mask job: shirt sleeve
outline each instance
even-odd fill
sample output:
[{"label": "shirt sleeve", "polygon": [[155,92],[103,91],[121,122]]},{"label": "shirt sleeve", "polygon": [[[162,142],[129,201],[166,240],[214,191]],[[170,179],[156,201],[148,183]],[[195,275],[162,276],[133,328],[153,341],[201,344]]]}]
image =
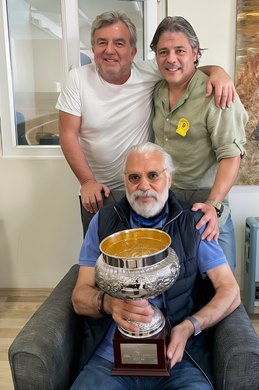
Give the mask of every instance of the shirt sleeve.
[{"label": "shirt sleeve", "polygon": [[218,242],[214,240],[210,241],[205,240],[201,240],[200,243],[198,250],[198,264],[199,270],[201,274],[205,274],[210,270],[214,268],[224,264],[228,264],[227,260],[222,249],[218,243]]},{"label": "shirt sleeve", "polygon": [[207,126],[211,137],[212,147],[214,149],[218,162],[222,159],[238,156],[244,156],[246,153],[244,146],[246,142],[246,136],[245,129],[248,119],[248,115],[238,96],[235,101],[230,107],[223,110],[214,106],[214,101],[210,110],[207,121]]},{"label": "shirt sleeve", "polygon": [[99,244],[98,225],[98,217],[99,213],[96,213],[92,219],[90,223],[82,245],[79,257],[79,265],[82,266],[88,266],[95,267],[96,262],[100,254]]},{"label": "shirt sleeve", "polygon": [[[208,242],[205,238],[205,240],[201,240],[200,243],[198,250],[198,266],[200,274],[205,277],[206,272],[216,267],[224,264],[228,264],[227,260],[222,249],[217,241],[213,240]],[[204,225],[199,229],[200,235],[205,229],[206,225]]]},{"label": "shirt sleeve", "polygon": [[63,87],[58,99],[56,106],[56,109],[63,111],[67,113],[72,114],[77,116],[81,116],[81,101],[80,96],[79,79],[76,67],[69,72],[66,82],[65,86]]}]

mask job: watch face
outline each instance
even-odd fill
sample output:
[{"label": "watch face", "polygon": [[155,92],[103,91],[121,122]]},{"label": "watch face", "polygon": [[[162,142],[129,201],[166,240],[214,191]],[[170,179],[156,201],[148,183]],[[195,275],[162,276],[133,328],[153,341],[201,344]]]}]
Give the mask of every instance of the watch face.
[{"label": "watch face", "polygon": [[221,216],[224,209],[224,205],[222,204],[221,203],[220,208],[217,208],[217,214],[219,218]]}]

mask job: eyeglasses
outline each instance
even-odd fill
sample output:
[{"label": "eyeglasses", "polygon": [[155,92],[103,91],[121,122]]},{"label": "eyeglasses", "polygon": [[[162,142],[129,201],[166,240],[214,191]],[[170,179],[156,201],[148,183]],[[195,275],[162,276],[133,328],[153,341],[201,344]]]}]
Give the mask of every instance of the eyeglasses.
[{"label": "eyeglasses", "polygon": [[167,168],[164,169],[160,171],[158,171],[140,172],[134,172],[130,173],[128,172],[124,172],[124,174],[127,178],[130,183],[135,184],[139,184],[142,179],[143,175],[145,175],[145,177],[148,181],[150,183],[154,183],[158,181],[160,179],[161,175]]}]

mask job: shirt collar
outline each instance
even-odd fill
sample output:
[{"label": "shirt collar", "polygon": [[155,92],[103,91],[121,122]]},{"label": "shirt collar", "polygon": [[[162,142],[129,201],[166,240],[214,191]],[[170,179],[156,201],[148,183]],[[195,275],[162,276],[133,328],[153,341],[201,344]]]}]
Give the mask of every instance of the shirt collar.
[{"label": "shirt collar", "polygon": [[163,225],[165,224],[167,220],[169,215],[169,211],[168,202],[166,202],[166,204],[161,212],[157,218],[156,217],[148,219],[142,217],[137,214],[131,209],[130,218],[130,222],[131,228],[145,228],[162,229]]}]

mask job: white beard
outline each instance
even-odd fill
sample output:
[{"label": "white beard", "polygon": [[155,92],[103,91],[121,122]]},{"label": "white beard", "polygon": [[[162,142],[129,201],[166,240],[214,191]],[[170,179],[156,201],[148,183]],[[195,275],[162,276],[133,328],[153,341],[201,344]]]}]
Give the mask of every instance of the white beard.
[{"label": "white beard", "polygon": [[[139,215],[145,218],[150,218],[160,213],[162,210],[168,198],[168,188],[165,188],[165,189],[161,195],[158,195],[155,191],[151,190],[143,191],[138,190],[129,195],[127,189],[126,192],[126,196],[129,203],[134,211]],[[148,196],[153,197],[154,201],[152,202],[142,202],[141,200],[141,196]]]}]

